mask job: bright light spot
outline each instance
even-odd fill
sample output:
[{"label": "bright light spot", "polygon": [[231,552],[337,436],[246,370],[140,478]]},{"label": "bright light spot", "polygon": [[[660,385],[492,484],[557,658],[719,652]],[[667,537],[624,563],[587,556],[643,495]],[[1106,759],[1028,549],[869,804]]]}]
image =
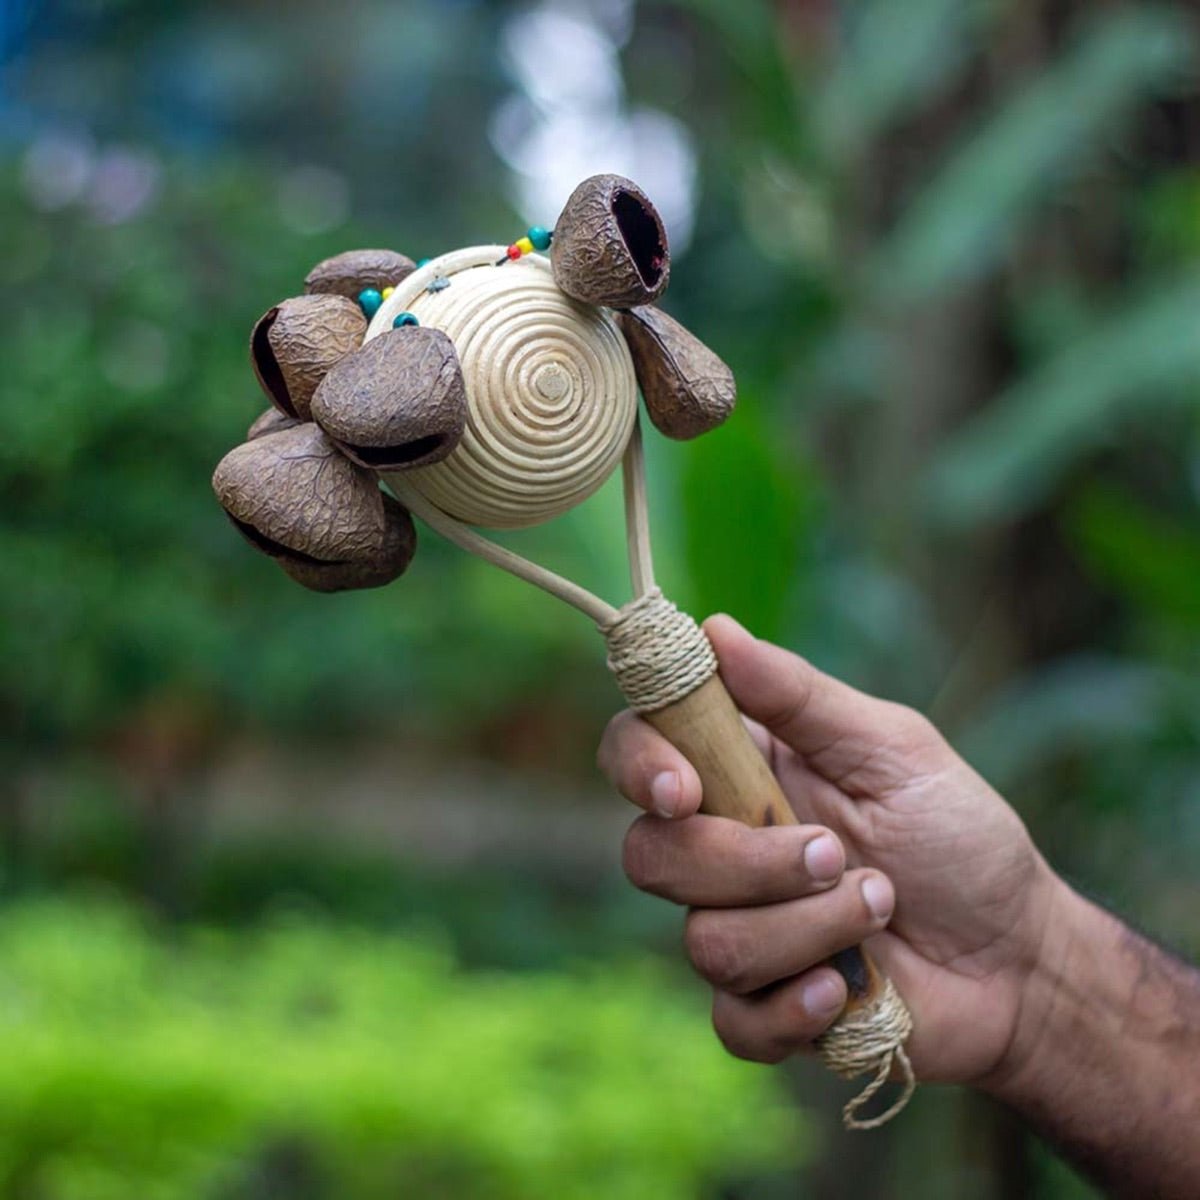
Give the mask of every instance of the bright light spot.
[{"label": "bright light spot", "polygon": [[518,85],[535,103],[550,109],[566,106],[608,106],[617,104],[623,90],[615,44],[603,31],[584,19],[547,6],[506,21],[502,36],[503,58]]},{"label": "bright light spot", "polygon": [[514,173],[514,199],[524,221],[551,225],[573,188],[588,175],[609,171],[630,177],[644,189],[662,215],[673,250],[678,254],[689,243],[693,227],[696,178],[696,156],[692,136],[683,123],[665,112],[649,108],[627,109],[617,47],[632,26],[632,3],[628,0],[554,0],[508,19],[502,37],[504,59],[520,91],[502,101],[493,114],[489,131],[494,149]]}]

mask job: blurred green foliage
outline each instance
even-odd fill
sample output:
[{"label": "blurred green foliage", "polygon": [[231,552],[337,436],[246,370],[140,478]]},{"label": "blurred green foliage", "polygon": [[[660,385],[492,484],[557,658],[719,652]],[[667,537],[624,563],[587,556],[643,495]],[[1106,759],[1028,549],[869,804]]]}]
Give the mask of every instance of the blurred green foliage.
[{"label": "blurred green foliage", "polygon": [[801,1151],[798,1122],[772,1075],[724,1056],[703,1031],[694,995],[686,999],[651,963],[628,961],[541,975],[464,974],[433,944],[284,917],[235,938],[209,928],[176,935],[148,928],[125,908],[94,900],[29,903],[6,910],[0,926],[0,1195],[65,1200],[259,1195],[266,1174],[286,1196],[392,1197],[403,1193],[522,1199],[531,1195],[692,1198],[715,1193],[723,1181],[793,1162]]},{"label": "blurred green foliage", "polygon": [[[742,404],[722,432],[685,447],[647,438],[657,560],[666,591],[698,614],[721,608],[862,686],[923,707],[1017,806],[1056,865],[1185,948],[1200,948],[1192,881],[1200,848],[1200,337],[1200,188],[1195,19],[1184,5],[874,0],[830,6],[691,1],[636,4],[619,61],[628,95],[679,115],[696,136],[699,174],[692,248],[676,258],[667,306],[725,356],[738,374]],[[134,893],[181,833],[162,817],[204,793],[197,777],[236,740],[322,747],[352,772],[360,745],[401,731],[452,756],[486,755],[582,781],[603,716],[616,705],[594,633],[576,615],[424,535],[412,571],[393,589],[332,598],[300,592],[228,529],[207,490],[210,469],[262,406],[245,363],[245,335],[262,308],[293,291],[313,261],[354,244],[390,244],[417,256],[519,229],[485,127],[506,86],[497,47],[513,5],[355,2],[336,13],[321,4],[165,6],[125,0],[105,25],[103,3],[71,9],[92,44],[47,40],[28,77],[5,76],[23,97],[106,137],[149,139],[161,154],[161,194],[131,221],[105,225],[81,205],[39,209],[14,158],[0,167],[0,686],[9,890],[99,875]],[[175,891],[178,912],[238,926],[297,891],[350,923],[399,909],[452,924],[469,959],[530,968],[663,930],[561,878],[464,870],[460,882],[348,860],[334,838],[306,851],[281,834],[276,847],[208,847]],[[803,1176],[814,1194],[898,1196],[896,1180],[920,1179],[923,1197],[1083,1195],[1064,1170],[1006,1144],[973,1160],[950,1136],[905,1141],[902,1131]],[[224,1049],[212,1050],[224,1126],[206,1108],[185,1170],[203,1173],[233,1145],[222,1180],[264,1162],[280,1109]],[[514,545],[616,600],[627,594],[617,489],[561,522],[514,537]],[[99,914],[96,936],[117,960],[197,963],[162,1000],[212,1030],[192,974],[247,969],[236,942],[147,939],[126,917]],[[311,160],[330,165],[353,189],[352,213],[316,234],[283,220],[279,172]],[[70,806],[79,757],[123,779],[88,818]],[[316,974],[336,990],[343,967],[330,932],[248,933],[246,946],[322,945],[332,965]],[[344,1170],[331,1122],[350,1119],[322,1102],[304,1128],[328,1172]],[[402,969],[427,982],[463,980],[432,952],[387,938]],[[40,929],[87,946],[86,915],[26,909],[12,919]],[[24,829],[29,791],[69,809],[51,846]],[[245,1037],[264,1038],[279,1011],[246,998]],[[527,979],[530,1015],[541,983],[561,999],[565,976]],[[591,1167],[582,1144],[552,1191]],[[604,1087],[642,1095],[612,1060]],[[64,1093],[41,1113],[93,1111]],[[400,781],[379,803],[422,804]],[[180,1101],[161,1058],[163,1112]],[[694,1013],[661,1035],[702,1036]],[[116,1185],[69,1176],[81,1198]],[[142,1092],[137,1120],[161,1121]],[[578,1031],[603,1014],[582,1004]],[[431,1039],[429,1063],[455,1049]]]}]

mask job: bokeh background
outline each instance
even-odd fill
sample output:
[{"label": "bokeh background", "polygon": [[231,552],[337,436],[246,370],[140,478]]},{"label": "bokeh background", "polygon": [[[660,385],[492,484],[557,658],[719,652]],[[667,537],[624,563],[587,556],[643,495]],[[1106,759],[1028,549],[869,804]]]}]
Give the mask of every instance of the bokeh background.
[{"label": "bokeh background", "polygon": [[[888,1130],[848,1139],[836,1125],[849,1088],[806,1063],[770,1070],[725,1058],[708,1029],[705,993],[680,964],[679,914],[627,888],[617,866],[627,811],[597,777],[593,745],[617,701],[594,630],[566,608],[425,536],[410,574],[387,590],[329,597],[303,592],[236,538],[208,492],[211,468],[263,406],[245,360],[249,326],[320,258],[347,247],[383,244],[419,257],[551,224],[572,184],[597,169],[633,175],[663,208],[675,248],[669,307],[736,368],[741,406],[724,430],[695,444],[649,444],[657,550],[665,589],[699,615],[722,608],[859,685],[921,707],[1012,800],[1063,873],[1187,954],[1200,949],[1195,862],[1200,851],[1200,137],[1195,6],[1061,0],[732,2],[384,0],[0,0],[0,1197],[27,1200],[513,1197],[1083,1197],[1093,1194],[1002,1112],[964,1091],[926,1088]],[[520,548],[618,599],[626,596],[618,497],[610,487],[578,514],[518,539]]]}]

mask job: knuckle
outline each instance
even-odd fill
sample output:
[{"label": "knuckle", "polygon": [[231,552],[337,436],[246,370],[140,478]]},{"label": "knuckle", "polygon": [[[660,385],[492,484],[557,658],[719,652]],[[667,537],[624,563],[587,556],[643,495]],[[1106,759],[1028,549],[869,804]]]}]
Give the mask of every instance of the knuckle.
[{"label": "knuckle", "polygon": [[666,882],[668,857],[660,830],[655,828],[648,818],[643,817],[634,822],[626,833],[623,844],[622,856],[624,872],[632,884],[641,890],[652,892],[660,891]]},{"label": "knuckle", "polygon": [[615,746],[619,738],[622,718],[626,715],[622,712],[613,716],[606,725],[597,748],[595,762],[600,771],[611,778],[613,774],[613,766],[616,755]]},{"label": "knuckle", "polygon": [[735,920],[728,915],[710,910],[695,910],[689,914],[685,927],[685,943],[688,956],[697,972],[711,984],[729,990],[736,990],[746,975],[747,959],[744,943]]},{"label": "knuckle", "polygon": [[715,1034],[725,1050],[732,1056],[748,1061],[770,1064],[779,1063],[786,1055],[786,1050],[770,1039],[755,1036],[747,1031],[742,1022],[733,1018],[726,1007],[714,1002],[712,1023]]},{"label": "knuckle", "polygon": [[903,749],[914,751],[924,751],[941,744],[941,736],[934,724],[922,712],[905,705],[897,704],[892,707],[896,740]]},{"label": "knuckle", "polygon": [[721,831],[725,834],[723,850],[730,860],[738,860],[749,879],[756,880],[764,878],[776,865],[778,843],[769,828],[754,829],[740,824],[731,824],[730,829]]}]

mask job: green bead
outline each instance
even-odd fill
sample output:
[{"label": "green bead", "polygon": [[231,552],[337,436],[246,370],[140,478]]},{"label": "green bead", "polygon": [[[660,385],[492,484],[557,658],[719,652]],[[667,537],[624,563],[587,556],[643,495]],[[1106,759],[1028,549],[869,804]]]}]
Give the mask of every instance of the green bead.
[{"label": "green bead", "polygon": [[538,226],[534,226],[529,228],[526,235],[536,250],[543,251],[548,249],[551,243],[552,233],[544,227]]},{"label": "green bead", "polygon": [[382,297],[379,291],[371,287],[362,291],[358,296],[358,302],[362,310],[368,319],[374,316],[382,304]]},{"label": "green bead", "polygon": [[406,326],[419,326],[419,319],[411,312],[405,311],[398,314],[393,321],[393,328],[400,328]]}]

